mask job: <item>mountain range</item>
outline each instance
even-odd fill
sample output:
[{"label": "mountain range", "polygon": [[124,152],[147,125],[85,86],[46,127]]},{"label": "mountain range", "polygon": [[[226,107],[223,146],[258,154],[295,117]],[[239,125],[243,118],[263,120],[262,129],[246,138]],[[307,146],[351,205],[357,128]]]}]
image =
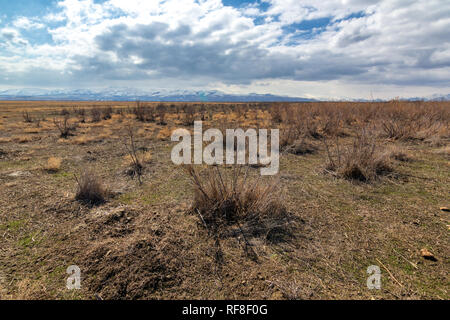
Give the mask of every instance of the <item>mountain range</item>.
[{"label": "mountain range", "polygon": [[237,101],[260,102],[278,101],[293,102],[298,101],[303,102],[310,101],[314,101],[314,99],[292,97],[280,96],[269,94],[257,94],[253,93],[244,95],[230,94],[224,93],[216,90],[204,91],[177,90],[173,91],[147,91],[131,88],[109,88],[98,90],[83,89],[67,90],[48,90],[42,89],[29,88],[25,89],[12,89],[0,91],[0,100],[66,100],[89,101],[133,101],[135,100],[148,101],[178,102],[176,101],[193,102],[201,101],[204,102],[239,102]]},{"label": "mountain range", "polygon": [[[94,90],[90,89],[61,89],[53,90],[32,88],[0,90],[0,100],[51,100],[96,101],[130,101],[139,100],[143,101],[182,102],[270,102],[274,101],[287,102],[309,102],[322,100],[300,97],[292,97],[267,94],[258,94],[254,93],[246,94],[230,94],[215,90],[203,91],[182,90],[164,91],[146,91],[134,88],[111,88]],[[448,101],[450,101],[450,94],[447,95],[434,95],[427,97],[419,97],[403,99],[402,100]],[[363,99],[331,99],[334,101],[370,101]],[[383,101],[380,98],[375,101]]]}]

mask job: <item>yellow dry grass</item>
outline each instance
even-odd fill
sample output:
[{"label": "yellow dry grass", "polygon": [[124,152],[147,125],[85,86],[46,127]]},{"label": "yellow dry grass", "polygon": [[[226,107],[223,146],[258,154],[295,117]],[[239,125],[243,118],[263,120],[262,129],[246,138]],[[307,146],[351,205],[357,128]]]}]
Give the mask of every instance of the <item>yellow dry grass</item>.
[{"label": "yellow dry grass", "polygon": [[23,143],[32,142],[35,138],[35,136],[18,135],[13,137],[13,141],[19,143]]},{"label": "yellow dry grass", "polygon": [[46,165],[45,165],[44,169],[49,172],[56,172],[60,170],[62,162],[62,159],[58,157],[50,157],[47,161]]},{"label": "yellow dry grass", "polygon": [[159,140],[165,141],[170,139],[172,131],[169,127],[163,127],[158,133],[156,138]]},{"label": "yellow dry grass", "polygon": [[[148,163],[152,160],[152,156],[151,152],[148,151],[140,154],[138,154],[138,156],[139,160],[143,163]],[[125,165],[130,166],[134,165],[134,162],[131,156],[130,155],[126,155],[123,157],[124,163]]]}]

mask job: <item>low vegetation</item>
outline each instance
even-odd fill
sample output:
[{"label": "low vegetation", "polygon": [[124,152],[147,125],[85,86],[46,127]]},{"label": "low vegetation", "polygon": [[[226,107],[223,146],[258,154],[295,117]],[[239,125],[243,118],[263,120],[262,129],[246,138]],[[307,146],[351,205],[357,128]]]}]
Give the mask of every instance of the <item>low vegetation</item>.
[{"label": "low vegetation", "polygon": [[328,161],[326,167],[327,172],[331,172],[340,177],[352,180],[357,180],[365,182],[375,181],[381,176],[391,172],[393,169],[389,158],[384,151],[376,143],[374,138],[370,138],[366,131],[361,131],[363,132],[354,138],[353,142],[350,146],[340,147],[339,138],[336,137],[333,151],[326,139],[323,140],[328,156]]},{"label": "low vegetation", "polygon": [[62,159],[60,158],[54,157],[50,157],[47,162],[45,166],[45,170],[49,172],[54,173],[59,171],[61,167]]},{"label": "low vegetation", "polygon": [[[0,257],[0,298],[17,299],[441,299],[450,299],[447,282],[449,266],[447,238],[449,228],[450,102],[394,101],[387,102],[245,103],[54,102],[0,102],[0,230],[3,239]],[[280,173],[272,178],[262,177],[257,166],[177,166],[169,160],[173,144],[170,138],[173,129],[183,128],[192,132],[194,121],[201,121],[205,129],[280,129]],[[83,275],[82,290],[68,291],[65,286],[68,265],[79,265]],[[367,266],[378,265],[382,271],[382,290],[367,290]]]},{"label": "low vegetation", "polygon": [[77,185],[77,189],[75,199],[84,203],[91,205],[97,205],[105,202],[107,194],[107,191],[103,184],[101,178],[96,175],[93,171],[85,169],[87,170],[83,171],[79,177],[75,176],[75,178]]}]

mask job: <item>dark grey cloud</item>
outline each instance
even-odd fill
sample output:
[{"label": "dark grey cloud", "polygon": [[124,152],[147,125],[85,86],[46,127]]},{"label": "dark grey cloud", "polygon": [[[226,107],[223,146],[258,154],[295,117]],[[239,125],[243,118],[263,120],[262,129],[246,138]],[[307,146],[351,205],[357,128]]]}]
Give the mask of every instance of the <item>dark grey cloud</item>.
[{"label": "dark grey cloud", "polygon": [[[254,80],[270,78],[305,80],[329,80],[361,74],[380,62],[370,63],[366,61],[349,61],[347,56],[324,50],[316,53],[306,60],[302,60],[298,55],[271,51],[260,47],[248,41],[234,41],[230,37],[224,36],[217,40],[212,36],[213,28],[208,33],[204,31],[200,34],[194,34],[188,25],[180,25],[176,30],[170,30],[169,25],[160,22],[130,27],[119,25],[111,28],[95,38],[100,53],[93,57],[75,57],[76,64],[82,68],[82,73],[99,76],[105,79],[116,79],[126,77],[137,79],[157,77],[181,78],[196,77],[203,77],[222,81],[226,83],[248,83]],[[118,61],[114,62],[107,54],[113,54],[118,57]],[[139,58],[139,63],[135,63],[135,58]]]}]

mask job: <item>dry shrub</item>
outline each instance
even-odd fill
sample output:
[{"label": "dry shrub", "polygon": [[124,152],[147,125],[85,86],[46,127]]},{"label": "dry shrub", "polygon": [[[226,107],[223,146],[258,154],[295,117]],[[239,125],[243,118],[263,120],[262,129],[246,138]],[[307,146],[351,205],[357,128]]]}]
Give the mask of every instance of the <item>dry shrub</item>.
[{"label": "dry shrub", "polygon": [[91,111],[91,118],[92,122],[99,122],[101,119],[102,113],[101,109],[97,108],[92,108]]},{"label": "dry shrub", "polygon": [[209,167],[202,173],[193,166],[185,166],[194,187],[195,195],[192,209],[195,214],[199,216],[203,225],[207,228],[208,232],[218,238],[223,238],[242,235],[246,238],[262,236],[269,241],[280,241],[289,234],[289,230],[292,220],[282,202],[276,180],[270,183],[261,181],[260,177],[255,179],[249,177],[248,166],[244,173],[241,166],[234,166],[230,175],[217,167]]},{"label": "dry shrub", "polygon": [[362,131],[362,133],[355,138],[351,146],[341,148],[339,142],[339,138],[336,137],[334,149],[334,155],[327,140],[323,139],[326,149],[328,157],[328,162],[326,166],[326,171],[335,174],[336,176],[351,180],[356,180],[366,182],[374,181],[380,176],[392,171],[390,160],[386,153],[381,151],[378,147],[374,139],[369,137],[366,131]]},{"label": "dry shrub", "polygon": [[90,170],[85,169],[82,173],[79,178],[75,176],[77,184],[77,189],[75,199],[90,205],[95,205],[99,204],[104,203],[107,195],[107,191],[103,184],[102,180],[95,173]]},{"label": "dry shrub", "polygon": [[274,123],[281,123],[283,120],[283,116],[282,107],[280,104],[276,104],[269,108],[269,112]]},{"label": "dry shrub", "polygon": [[49,172],[53,172],[52,173],[59,171],[61,167],[62,161],[62,159],[60,158],[54,157],[50,157],[47,162],[44,169]]},{"label": "dry shrub", "polygon": [[406,140],[414,138],[414,133],[415,135],[417,129],[415,123],[399,117],[394,117],[385,118],[382,122],[382,128],[385,137],[390,139],[397,140]]},{"label": "dry shrub", "polygon": [[74,106],[74,114],[77,115],[78,118],[80,123],[85,123],[86,121],[86,110],[83,108],[75,108]]},{"label": "dry shrub", "polygon": [[318,148],[314,145],[308,142],[303,138],[296,141],[292,144],[287,147],[284,151],[291,154],[298,155],[312,154],[317,152]]},{"label": "dry shrub", "polygon": [[[150,153],[145,151],[145,147],[138,147],[133,128],[130,126],[128,126],[126,132],[127,137],[125,138],[123,143],[128,154],[127,157],[130,167],[126,172],[131,177],[137,176],[139,183],[142,184],[142,177],[144,169],[144,163],[150,161],[151,157]],[[140,151],[144,151],[142,155]]]},{"label": "dry shrub", "polygon": [[158,104],[157,108],[156,106],[156,111],[158,114],[159,120],[158,124],[161,125],[166,125],[167,123],[166,124],[165,120],[167,109],[166,105],[162,104]]},{"label": "dry shrub", "polygon": [[28,123],[32,123],[33,122],[33,118],[32,117],[29,113],[28,111],[23,111],[22,116],[23,116],[24,122]]},{"label": "dry shrub", "polygon": [[194,125],[195,119],[195,115],[196,111],[194,106],[184,105],[183,108],[184,112],[184,116],[183,123],[185,126],[190,126]]},{"label": "dry shrub", "polygon": [[69,116],[70,116],[70,111],[68,109],[64,108],[60,111],[60,115],[64,117]]},{"label": "dry shrub", "polygon": [[102,119],[105,120],[111,119],[113,112],[113,110],[111,106],[109,106],[107,107],[102,109]]},{"label": "dry shrub", "polygon": [[136,101],[136,105],[132,110],[132,111],[136,117],[137,120],[143,122],[154,122],[155,120],[155,111],[153,107],[151,106],[146,106],[142,103],[140,101]]},{"label": "dry shrub", "polygon": [[286,128],[282,128],[280,131],[280,147],[282,150],[291,145],[298,139],[299,135],[298,128],[293,126],[290,126]]},{"label": "dry shrub", "polygon": [[386,156],[392,159],[403,162],[407,162],[412,160],[412,159],[409,153],[405,148],[398,146],[391,146],[387,149],[386,154]]},{"label": "dry shrub", "polygon": [[385,104],[379,116],[381,119],[381,126],[384,136],[393,140],[423,140],[431,137],[448,128],[449,118],[449,112],[444,108],[431,104],[426,104],[420,101],[414,102],[405,102],[394,100]]},{"label": "dry shrub", "polygon": [[65,139],[69,137],[74,135],[73,133],[76,129],[78,124],[74,123],[70,123],[68,116],[64,116],[63,120],[58,120],[54,117],[54,123],[60,133],[60,137]]}]

